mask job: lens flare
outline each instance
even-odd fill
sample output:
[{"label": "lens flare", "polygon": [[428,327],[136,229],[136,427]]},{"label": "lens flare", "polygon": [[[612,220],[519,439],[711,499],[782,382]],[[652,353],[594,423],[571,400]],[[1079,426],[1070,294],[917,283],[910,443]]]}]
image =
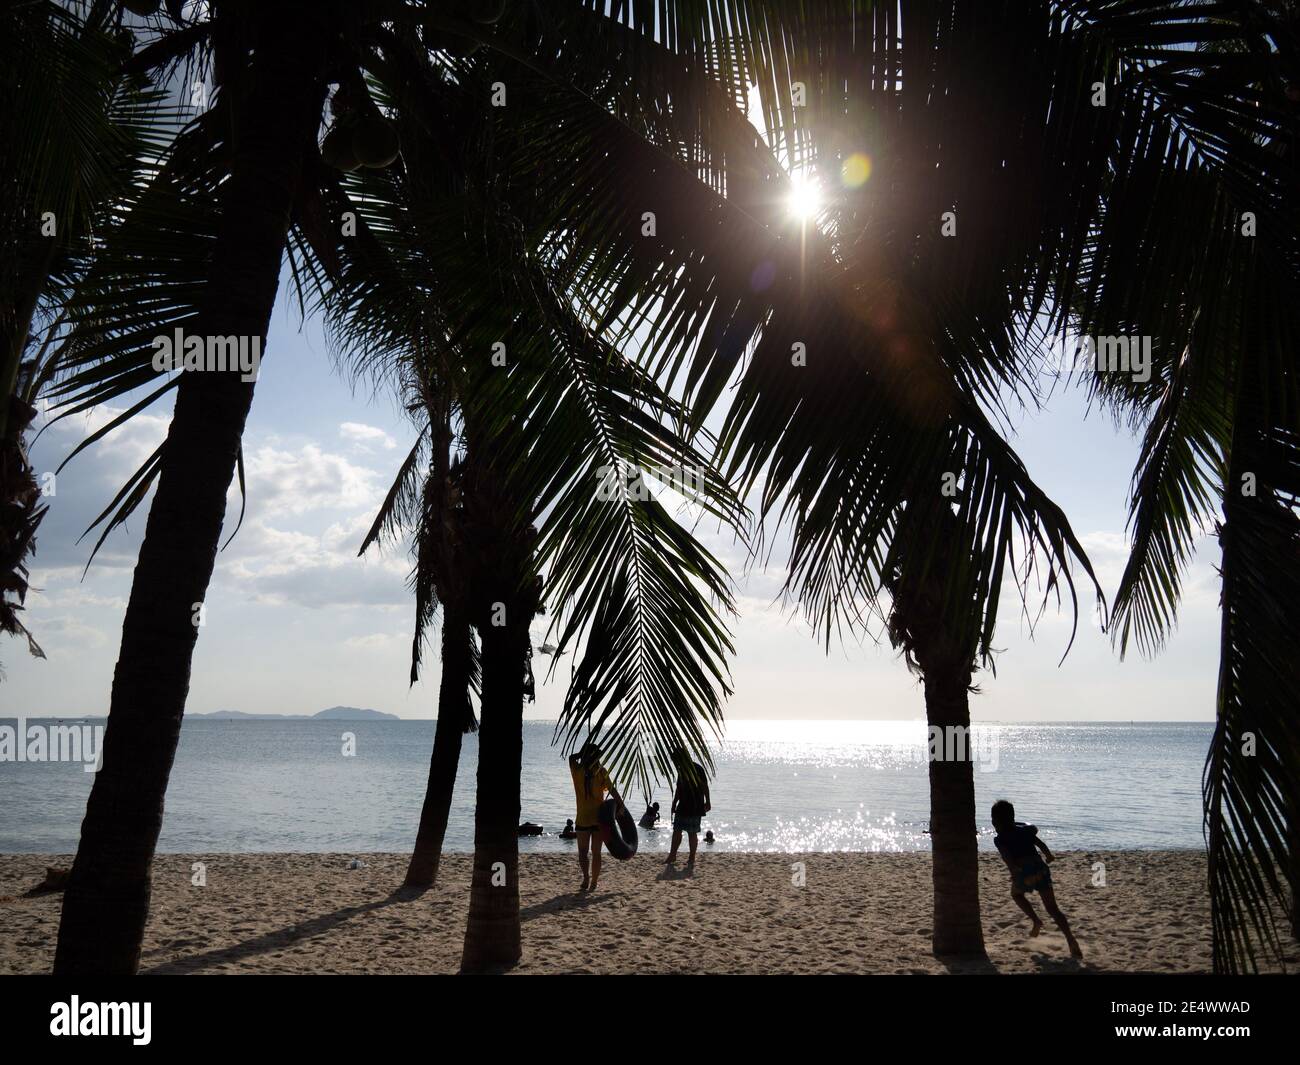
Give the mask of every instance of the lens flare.
[{"label": "lens flare", "polygon": [[872,170],[872,162],[870,157],[864,153],[854,152],[843,161],[841,174],[842,182],[846,188],[859,188],[869,180]]}]

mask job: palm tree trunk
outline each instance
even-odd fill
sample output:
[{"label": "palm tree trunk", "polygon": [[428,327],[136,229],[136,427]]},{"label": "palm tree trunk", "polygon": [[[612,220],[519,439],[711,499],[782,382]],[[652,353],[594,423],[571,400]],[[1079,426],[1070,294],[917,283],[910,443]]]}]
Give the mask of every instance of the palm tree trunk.
[{"label": "palm tree trunk", "polygon": [[978,861],[973,770],[969,741],[969,670],[961,667],[946,672],[932,665],[925,673],[924,684],[928,724],[960,738],[960,742],[945,746],[942,757],[929,760],[933,892],[934,900],[932,945],[935,955],[984,955],[978,888]]},{"label": "palm tree trunk", "polygon": [[[150,897],[150,868],[162,822],[165,792],[181,728],[197,631],[193,616],[205,597],[213,568],[230,484],[254,386],[235,375],[208,372],[183,375],[127,609],[103,746],[103,761],[89,799],[79,847],[65,895],[55,963],[56,974],[133,974],[138,968]],[[220,227],[197,321],[198,335],[257,337],[264,343],[276,295],[290,212],[305,153],[317,131],[324,94],[324,40],[320,17],[306,17],[298,4],[268,4],[253,8],[259,21],[247,95],[234,105],[232,177],[224,185]]]},{"label": "palm tree trunk", "polygon": [[482,686],[475,830],[475,848],[468,921],[462,957],[462,971],[479,972],[516,963],[521,956],[518,874],[518,836],[522,758],[522,710],[530,623],[536,606],[518,592],[503,600],[506,624],[498,626],[488,623],[479,627],[482,670]]},{"label": "palm tree trunk", "polygon": [[436,880],[460,756],[463,736],[470,721],[471,710],[468,693],[471,667],[471,631],[468,619],[461,610],[443,608],[441,674],[438,713],[425,797],[423,803],[415,847],[407,869],[404,886],[431,887]]}]

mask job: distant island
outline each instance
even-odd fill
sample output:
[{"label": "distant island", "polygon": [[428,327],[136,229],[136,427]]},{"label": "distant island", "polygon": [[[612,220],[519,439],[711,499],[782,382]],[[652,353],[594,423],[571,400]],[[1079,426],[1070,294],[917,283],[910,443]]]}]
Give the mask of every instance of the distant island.
[{"label": "distant island", "polygon": [[401,720],[397,715],[372,709],[343,706],[334,706],[311,715],[297,714],[264,714],[250,713],[234,710],[224,710],[207,713],[187,713],[186,718],[202,718],[212,720],[242,720],[247,719],[270,720]]}]

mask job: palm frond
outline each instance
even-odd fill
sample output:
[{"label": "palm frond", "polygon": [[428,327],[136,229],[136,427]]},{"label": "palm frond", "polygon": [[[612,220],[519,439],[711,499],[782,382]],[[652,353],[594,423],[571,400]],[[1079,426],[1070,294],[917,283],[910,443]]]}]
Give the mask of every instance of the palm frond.
[{"label": "palm frond", "polygon": [[[481,122],[453,123],[432,141],[426,122],[472,87],[411,70],[402,92],[420,99],[402,113],[404,168],[391,174],[353,176],[342,183],[366,236],[348,247],[329,304],[335,348],[340,351],[392,352],[454,394],[462,420],[506,459],[500,471],[521,508],[521,520],[538,523],[536,565],[544,574],[556,638],[562,647],[581,647],[561,728],[569,744],[584,727],[600,731],[612,769],[630,774],[669,773],[671,749],[683,743],[707,757],[707,745],[694,715],[716,727],[725,688],[729,639],[716,611],[730,606],[725,573],[656,499],[600,500],[601,469],[656,471],[681,467],[701,471],[696,502],[712,519],[744,525],[739,505],[706,458],[666,423],[686,424],[688,412],[662,392],[630,358],[596,338],[555,278],[553,261],[539,254],[530,234],[546,232],[530,211],[516,217],[495,190],[485,199],[476,182],[493,180],[484,153],[498,151]],[[504,344],[506,366],[492,367],[493,344]]]},{"label": "palm frond", "polygon": [[[1282,953],[1273,915],[1288,904],[1287,891],[1295,892],[1297,814],[1300,809],[1300,728],[1294,711],[1300,696],[1300,664],[1295,653],[1295,636],[1300,627],[1300,434],[1252,429],[1252,419],[1242,410],[1234,430],[1232,472],[1223,500],[1224,520],[1218,532],[1222,551],[1222,632],[1216,729],[1205,770],[1203,785],[1216,971],[1231,972],[1257,968],[1259,947],[1277,959]],[[1241,490],[1240,475],[1254,474],[1253,495]]]}]

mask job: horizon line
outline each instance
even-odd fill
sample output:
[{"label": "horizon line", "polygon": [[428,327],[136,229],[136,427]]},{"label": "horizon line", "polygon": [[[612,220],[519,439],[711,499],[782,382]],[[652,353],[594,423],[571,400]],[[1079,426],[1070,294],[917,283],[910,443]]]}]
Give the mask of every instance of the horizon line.
[{"label": "horizon line", "polygon": [[[1087,719],[1075,718],[991,719],[972,720],[971,725],[993,724],[1214,724],[1215,718],[1197,719],[1097,718]],[[725,719],[723,724],[744,722],[785,723],[807,724],[811,722],[844,724],[849,723],[926,723],[922,715],[905,718],[792,717],[788,718],[741,717]],[[0,713],[0,721],[25,720],[64,720],[107,719],[108,715],[100,713],[68,713],[62,714],[40,713]],[[271,712],[267,713],[235,712],[241,716],[230,720],[289,719],[331,721],[348,720],[344,718],[320,718],[317,712],[290,713]],[[378,723],[397,721],[436,721],[438,717],[405,717],[387,712],[377,711],[387,716],[379,718],[357,718]],[[547,717],[524,717],[524,723],[557,723],[562,719]],[[231,711],[210,711],[184,715],[191,718],[208,717]]]}]

